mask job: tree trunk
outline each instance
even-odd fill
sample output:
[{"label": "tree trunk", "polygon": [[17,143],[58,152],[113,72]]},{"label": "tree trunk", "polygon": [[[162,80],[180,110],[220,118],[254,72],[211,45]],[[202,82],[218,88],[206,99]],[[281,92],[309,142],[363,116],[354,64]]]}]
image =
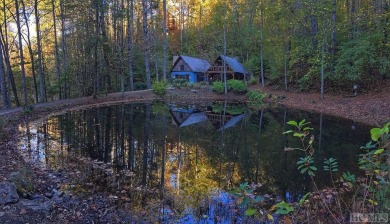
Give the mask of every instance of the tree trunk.
[{"label": "tree trunk", "polygon": [[53,0],[51,1],[52,5],[52,15],[53,19],[54,37],[55,56],[55,62],[56,76],[58,84],[58,93],[59,99],[62,99],[61,85],[60,68],[60,61],[58,49],[57,30],[56,22],[55,5],[55,0]]},{"label": "tree trunk", "polygon": [[310,15],[310,20],[311,28],[310,32],[312,37],[312,44],[314,49],[317,49],[318,45],[318,41],[317,37],[318,31],[318,24],[317,17],[314,15]]},{"label": "tree trunk", "polygon": [[96,99],[98,94],[98,80],[99,74],[98,55],[99,36],[99,5],[100,5],[99,1],[95,1],[95,8],[96,6],[95,15],[95,36],[94,55],[94,63],[95,71],[93,77],[93,98]]},{"label": "tree trunk", "polygon": [[325,21],[324,29],[322,45],[321,52],[321,99],[324,99],[324,81],[325,65],[325,47],[326,43],[325,41],[326,37],[325,35],[326,27],[326,23]]},{"label": "tree trunk", "polygon": [[264,62],[263,58],[264,44],[263,36],[264,22],[264,1],[262,0],[261,3],[261,19],[260,36],[260,51],[261,68],[261,72],[260,76],[261,80],[261,86],[263,87],[265,86],[264,79]]},{"label": "tree trunk", "polygon": [[[4,38],[4,36],[1,31],[2,40],[3,39],[4,41],[3,54],[6,65],[7,75],[9,84],[11,87],[12,91],[16,106],[19,107],[20,105],[19,98],[18,96],[14,78],[14,74],[13,74],[10,62],[10,58],[9,54],[8,43],[7,37]],[[8,93],[9,97],[8,99],[10,100],[11,95],[9,94]],[[7,36],[7,32],[6,30],[6,34]],[[4,29],[7,30],[7,29],[8,28]],[[12,107],[11,103],[10,104]],[[2,42],[1,44],[3,44]]]},{"label": "tree trunk", "polygon": [[133,27],[134,21],[133,22],[134,12],[134,0],[127,0],[128,10],[127,9],[128,36],[127,43],[128,41],[128,53],[129,79],[129,83],[130,91],[134,91],[134,87],[133,66],[133,41],[134,25]]},{"label": "tree trunk", "polygon": [[110,49],[109,48],[108,38],[107,35],[105,23],[105,15],[104,4],[104,0],[100,0],[103,1],[98,4],[101,4],[101,9],[100,14],[101,12],[100,20],[100,24],[102,39],[102,46],[103,52],[104,66],[103,68],[105,80],[106,89],[106,93],[112,92],[111,91],[111,79],[110,72],[109,53]]},{"label": "tree trunk", "polygon": [[25,69],[25,65],[23,53],[23,46],[21,28],[20,21],[19,4],[18,0],[15,0],[16,14],[16,23],[17,27],[18,41],[20,61],[20,66],[22,79],[23,97],[23,106],[26,107],[28,106],[27,89],[26,76]]},{"label": "tree trunk", "polygon": [[134,127],[134,104],[130,104],[128,109],[129,113],[128,138],[128,161],[127,165],[128,165],[130,171],[134,171],[135,168],[134,163],[135,153],[133,129]]},{"label": "tree trunk", "polygon": [[284,60],[284,76],[285,88],[287,91],[288,87],[288,68],[289,54],[290,46],[290,42],[289,40],[285,47]]},{"label": "tree trunk", "polygon": [[155,29],[156,23],[155,19],[153,15],[153,10],[150,10],[151,26],[151,33],[152,31],[151,37],[153,40],[153,58],[155,70],[156,81],[159,81],[158,67],[157,56],[157,45]]},{"label": "tree trunk", "polygon": [[67,54],[66,39],[65,20],[65,5],[64,0],[60,0],[60,8],[61,28],[61,38],[62,36],[61,43],[61,49],[62,53],[61,62],[62,70],[61,68],[64,78],[64,85],[63,98],[68,98],[68,94],[67,87],[68,86],[67,79],[67,64],[68,66],[67,59]]},{"label": "tree trunk", "polygon": [[351,34],[352,40],[355,36],[356,30],[355,18],[356,10],[356,4],[355,0],[351,0],[350,11],[350,22],[351,30]]},{"label": "tree trunk", "polygon": [[[33,79],[35,94],[35,102],[39,102],[39,96],[37,86],[36,76],[35,63],[35,59],[34,54],[32,48],[31,37],[29,23],[27,22],[25,23],[27,28],[26,30],[27,32],[27,46],[29,51],[31,63],[31,67]],[[29,19],[27,16],[24,1],[22,0],[21,2],[22,6],[23,16],[25,21],[29,21]]]},{"label": "tree trunk", "polygon": [[[124,40],[124,17],[122,16],[121,17],[120,24],[120,65],[121,83],[121,91],[123,96],[125,91],[125,86],[124,81],[125,83],[124,76],[124,49],[125,45]],[[122,15],[122,13],[124,9],[124,0],[121,0],[120,11],[121,15]]]},{"label": "tree trunk", "polygon": [[183,0],[180,0],[180,7],[179,14],[180,30],[180,54],[184,53],[183,52],[183,35],[184,23],[183,19],[184,21],[183,4]]},{"label": "tree trunk", "polygon": [[[19,99],[17,93],[14,77],[11,66],[10,61],[9,49],[8,44],[8,36],[6,16],[5,9],[6,9],[5,5],[5,1],[3,1],[4,17],[5,35],[3,35],[1,23],[0,26],[0,32],[1,40],[2,40],[0,44],[2,45],[4,60],[6,64],[6,71],[8,79],[8,84],[11,86],[16,106],[18,107],[20,106]],[[11,94],[8,87],[7,89],[6,87],[8,98],[8,103],[11,107],[12,106],[11,99]]]},{"label": "tree trunk", "polygon": [[35,18],[36,23],[37,41],[37,47],[38,61],[37,61],[39,77],[39,102],[44,102],[48,99],[46,99],[45,86],[45,81],[43,72],[42,57],[41,41],[40,32],[39,16],[38,7],[38,0],[35,0],[34,2]]},{"label": "tree trunk", "polygon": [[103,160],[106,164],[109,160],[110,162],[110,156],[112,149],[111,133],[112,114],[112,110],[111,107],[108,107],[107,111],[105,127],[104,134],[104,153]]},{"label": "tree trunk", "polygon": [[331,48],[330,52],[333,57],[335,54],[336,39],[335,35],[335,31],[336,13],[336,0],[332,0],[332,4],[331,21]]},{"label": "tree trunk", "polygon": [[145,118],[143,134],[143,160],[142,179],[142,187],[144,187],[145,189],[147,182],[147,178],[148,158],[149,144],[148,146],[149,138],[149,131],[151,112],[151,105],[149,104],[148,103],[145,107]]},{"label": "tree trunk", "polygon": [[143,19],[142,23],[143,29],[143,36],[144,52],[144,56],[145,72],[147,89],[151,89],[151,79],[149,59],[149,48],[150,50],[149,43],[149,38],[147,20],[149,7],[148,0],[142,0],[142,7]]},{"label": "tree trunk", "polygon": [[0,86],[2,102],[3,109],[7,109],[10,108],[9,100],[8,97],[6,81],[5,74],[5,69],[3,59],[3,51],[2,44],[0,44]]},{"label": "tree trunk", "polygon": [[224,90],[224,94],[227,94],[228,89],[227,88],[227,84],[226,67],[226,57],[225,59],[227,51],[227,50],[226,29],[226,17],[225,15],[223,27],[224,31],[224,47],[223,70],[223,74]]},{"label": "tree trunk", "polygon": [[167,9],[166,0],[163,0],[163,57],[162,70],[163,80],[166,80],[167,76],[166,65],[167,67]]}]

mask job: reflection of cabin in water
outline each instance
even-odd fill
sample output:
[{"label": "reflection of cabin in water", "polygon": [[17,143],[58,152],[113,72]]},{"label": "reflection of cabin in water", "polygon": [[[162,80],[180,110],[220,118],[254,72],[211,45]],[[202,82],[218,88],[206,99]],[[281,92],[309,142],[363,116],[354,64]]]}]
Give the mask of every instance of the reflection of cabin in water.
[{"label": "reflection of cabin in water", "polygon": [[236,115],[236,116],[228,114],[224,114],[208,112],[206,114],[209,121],[211,121],[212,125],[219,131],[227,128],[236,126],[236,124],[244,118],[244,114]]},{"label": "reflection of cabin in water", "polygon": [[215,61],[211,67],[207,71],[209,78],[210,81],[220,80],[224,79],[222,78],[225,70],[228,81],[230,79],[243,80],[248,80],[249,76],[249,74],[242,64],[241,63],[237,61],[237,59],[222,55],[220,55]]},{"label": "reflection of cabin in water", "polygon": [[191,125],[203,122],[203,121],[207,121],[207,117],[205,113],[206,112],[201,112],[191,107],[184,108],[180,107],[171,106],[170,112],[172,116],[172,123],[177,126],[180,127],[190,126]]},{"label": "reflection of cabin in water", "polygon": [[171,107],[171,109],[169,110],[172,116],[172,123],[180,127],[181,124],[192,115],[195,111],[193,108],[181,108]]},{"label": "reflection of cabin in water", "polygon": [[175,56],[173,61],[173,66],[170,72],[170,77],[174,79],[184,79],[191,83],[199,82],[203,81],[207,81],[207,77],[206,73],[210,66],[209,62],[205,60],[197,58],[182,55],[180,56]]},{"label": "reflection of cabin in water", "polygon": [[184,127],[202,123],[203,122],[209,122],[215,129],[219,131],[225,129],[236,126],[244,117],[244,114],[234,115],[218,113],[215,113],[211,111],[202,111],[195,109],[191,107],[184,108],[180,107],[171,106],[170,112],[172,116],[172,124],[173,124],[181,128]]}]

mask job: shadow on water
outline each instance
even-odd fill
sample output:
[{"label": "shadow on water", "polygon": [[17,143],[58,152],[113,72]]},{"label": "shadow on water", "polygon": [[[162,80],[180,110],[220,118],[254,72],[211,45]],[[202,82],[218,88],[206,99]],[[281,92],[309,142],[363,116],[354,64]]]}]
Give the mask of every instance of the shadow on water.
[{"label": "shadow on water", "polygon": [[[208,223],[213,222],[223,223],[246,222],[249,218],[245,217],[235,198],[229,190],[245,182],[256,184],[256,194],[265,195],[272,200],[296,201],[310,189],[310,181],[296,169],[296,161],[301,155],[297,152],[285,152],[284,147],[300,147],[299,143],[293,137],[281,134],[291,128],[286,125],[286,121],[306,119],[311,122],[316,140],[316,162],[321,163],[326,158],[332,157],[340,161],[340,170],[358,172],[356,165],[358,150],[369,138],[369,127],[345,120],[323,115],[282,108],[252,110],[243,105],[231,105],[226,103],[212,103],[201,105],[169,105],[158,102],[151,104],[125,104],[70,112],[42,121],[20,125],[20,130],[23,134],[20,148],[27,158],[34,161],[47,169],[54,170],[67,178],[63,188],[77,194],[86,195],[102,192],[119,206],[136,213],[145,214],[160,222]],[[319,186],[327,184],[320,181],[326,178],[326,173],[318,172]]]}]

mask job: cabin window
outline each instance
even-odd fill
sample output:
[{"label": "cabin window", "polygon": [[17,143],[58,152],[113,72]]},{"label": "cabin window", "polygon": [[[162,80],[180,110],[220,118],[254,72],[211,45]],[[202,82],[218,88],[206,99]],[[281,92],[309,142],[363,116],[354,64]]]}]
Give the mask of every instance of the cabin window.
[{"label": "cabin window", "polygon": [[180,65],[180,71],[184,71],[184,65]]},{"label": "cabin window", "polygon": [[188,81],[190,80],[190,75],[188,74],[184,75],[175,75],[175,79],[184,79]]}]

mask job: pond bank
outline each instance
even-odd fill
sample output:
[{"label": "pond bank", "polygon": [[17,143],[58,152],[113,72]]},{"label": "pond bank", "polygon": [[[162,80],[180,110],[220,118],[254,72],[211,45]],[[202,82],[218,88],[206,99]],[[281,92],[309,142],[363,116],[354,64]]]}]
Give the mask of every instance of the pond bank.
[{"label": "pond bank", "polygon": [[[114,220],[131,222],[143,218],[131,216],[123,211],[116,210],[115,205],[111,202],[98,195],[92,198],[78,198],[62,194],[58,188],[58,179],[52,177],[61,175],[38,169],[32,164],[27,163],[16,151],[19,140],[18,124],[65,112],[69,110],[81,109],[89,107],[104,106],[124,102],[147,101],[162,99],[154,95],[151,90],[143,91],[110,94],[101,96],[96,99],[89,97],[51,102],[34,105],[33,111],[29,113],[23,112],[21,108],[17,108],[0,112],[0,116],[9,122],[5,128],[4,139],[1,143],[0,156],[0,181],[8,190],[6,195],[15,195],[15,191],[9,185],[11,174],[25,170],[30,170],[29,177],[34,193],[27,198],[7,198],[7,203],[0,204],[0,223],[26,223],[87,222],[91,220],[98,222],[105,222]],[[328,114],[350,119],[375,126],[380,125],[390,118],[389,94],[364,94],[353,97],[326,96],[324,100],[319,99],[319,94],[301,94],[265,88],[252,87],[252,89],[258,89],[267,93],[266,102],[277,103],[285,106]],[[193,103],[205,101],[226,101],[241,102],[246,101],[246,95],[236,95],[229,92],[227,96],[216,94],[209,90],[195,89],[170,89],[165,100],[181,103]]]}]

